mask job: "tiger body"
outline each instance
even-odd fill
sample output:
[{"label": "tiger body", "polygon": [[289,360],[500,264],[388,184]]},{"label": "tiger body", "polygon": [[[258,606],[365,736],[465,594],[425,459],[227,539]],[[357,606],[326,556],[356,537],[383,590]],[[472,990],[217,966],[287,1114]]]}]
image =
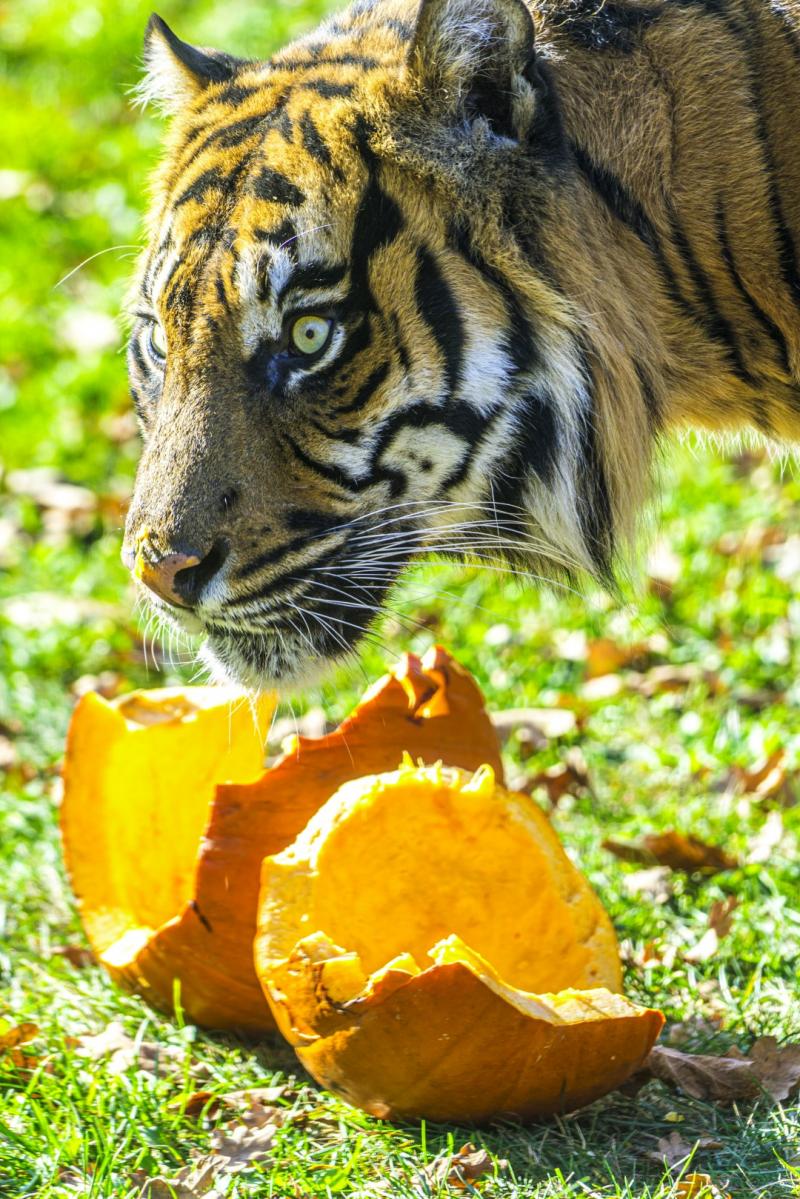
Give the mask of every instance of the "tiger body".
[{"label": "tiger body", "polygon": [[608,582],[647,501],[654,448],[670,428],[746,429],[783,441],[800,437],[800,5],[750,0],[625,0],[596,6],[584,0],[553,0],[527,9],[520,0],[361,0],[265,63],[188,47],[155,18],[148,31],[146,90],[172,112],[166,155],[155,180],[148,240],[137,284],[129,373],[145,441],[124,551],[166,615],[205,638],[211,668],[253,685],[292,680],[349,650],[368,626],[405,562],[426,548],[508,560],[535,575],[587,571]]}]

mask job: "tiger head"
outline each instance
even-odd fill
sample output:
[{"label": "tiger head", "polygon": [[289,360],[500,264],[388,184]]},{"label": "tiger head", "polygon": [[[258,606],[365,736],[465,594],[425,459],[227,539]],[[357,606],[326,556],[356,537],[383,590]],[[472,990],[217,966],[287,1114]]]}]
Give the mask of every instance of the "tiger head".
[{"label": "tiger head", "polygon": [[403,566],[425,549],[514,562],[536,573],[585,568],[604,574],[612,554],[613,498],[604,475],[574,313],[539,261],[538,227],[554,221],[565,150],[555,90],[535,48],[532,19],[521,0],[357,1],[349,10],[265,63],[184,44],[156,15],[147,27],[144,93],[172,116],[166,156],[156,175],[147,246],[136,283],[128,370],[144,443],[122,554],[163,616],[206,638],[202,655],[213,672],[256,686],[295,682],[350,651],[370,625]]}]

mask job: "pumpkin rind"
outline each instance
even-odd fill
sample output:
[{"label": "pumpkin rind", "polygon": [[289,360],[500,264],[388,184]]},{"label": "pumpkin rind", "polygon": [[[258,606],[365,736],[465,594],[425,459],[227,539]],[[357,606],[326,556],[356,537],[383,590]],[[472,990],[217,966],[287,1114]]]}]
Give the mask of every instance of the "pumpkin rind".
[{"label": "pumpkin rind", "polygon": [[[318,1081],[373,1114],[389,1118],[484,1121],[504,1115],[526,1119],[580,1106],[619,1086],[643,1061],[664,1023],[660,1013],[634,1005],[618,994],[622,976],[614,932],[596,896],[565,854],[546,817],[529,797],[505,793],[485,769],[473,777],[446,768],[416,769],[409,763],[395,773],[348,783],[318,811],[291,847],[264,861],[255,964],[280,1030],[294,1046],[302,1063]],[[386,877],[393,920],[375,884]],[[475,867],[476,846],[482,837],[489,852]],[[527,893],[534,905],[528,914],[522,907]],[[352,879],[347,894],[341,884],[343,874]],[[426,958],[434,960],[427,969],[416,966]],[[463,877],[458,872],[459,854],[465,863]]]},{"label": "pumpkin rind", "polygon": [[[428,763],[443,759],[473,770],[485,759],[501,770],[497,739],[475,682],[443,649],[435,647],[421,660],[408,654],[369,690],[352,714],[334,731],[320,739],[294,738],[279,761],[263,770],[263,731],[273,703],[265,699],[257,732],[248,706],[212,705],[221,689],[137,693],[115,705],[89,694],[76,706],[67,743],[62,828],[66,859],[89,940],[102,963],[118,981],[138,991],[155,1006],[171,1011],[177,982],[185,1018],[199,1025],[258,1033],[275,1027],[254,970],[252,952],[262,858],[289,845],[320,805],[348,778],[394,768],[406,751]],[[169,821],[192,818],[191,848],[176,867]],[[128,713],[157,721],[148,728],[137,728],[121,714],[127,704]],[[212,706],[192,714],[193,696]],[[149,830],[154,821],[160,822],[161,836],[154,839]]]}]

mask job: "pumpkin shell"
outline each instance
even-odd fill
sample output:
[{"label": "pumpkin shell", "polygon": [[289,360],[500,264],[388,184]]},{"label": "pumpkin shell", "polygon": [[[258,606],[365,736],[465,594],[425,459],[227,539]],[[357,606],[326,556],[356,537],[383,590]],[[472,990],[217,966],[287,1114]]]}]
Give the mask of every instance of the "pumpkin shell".
[{"label": "pumpkin shell", "polygon": [[661,1013],[635,1005],[618,994],[622,973],[614,932],[598,899],[565,854],[547,818],[531,799],[502,790],[489,768],[470,775],[444,767],[419,768],[408,762],[399,771],[348,783],[318,811],[292,846],[264,861],[255,965],[280,1029],[295,1048],[300,1061],[319,1082],[377,1117],[482,1122],[503,1116],[528,1119],[578,1107],[619,1086],[644,1060],[664,1023]]},{"label": "pumpkin shell", "polygon": [[422,660],[408,654],[369,690],[352,714],[335,730],[322,738],[291,738],[282,757],[264,771],[262,747],[275,699],[260,700],[257,723],[242,696],[215,687],[141,692],[110,703],[91,693],[77,704],[68,735],[61,820],[65,857],[86,932],[100,961],[118,982],[137,991],[155,1006],[170,1011],[177,1000],[187,1020],[202,1026],[258,1033],[275,1027],[253,967],[253,948],[261,860],[290,844],[316,810],[347,779],[396,767],[405,751],[429,763],[440,759],[473,769],[486,759],[501,770],[497,739],[475,681],[442,648],[434,647]]}]

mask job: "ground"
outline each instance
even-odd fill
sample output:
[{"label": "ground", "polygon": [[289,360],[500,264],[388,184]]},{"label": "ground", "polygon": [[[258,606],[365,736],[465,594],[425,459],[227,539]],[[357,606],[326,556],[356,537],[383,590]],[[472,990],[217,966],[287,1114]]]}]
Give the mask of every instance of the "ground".
[{"label": "ground", "polygon": [[[74,695],[92,685],[115,690],[193,676],[192,662],[170,661],[147,639],[118,556],[121,518],[138,448],[128,409],[117,317],[139,231],[145,172],[156,154],[160,124],[129,107],[147,6],[99,0],[29,0],[4,12],[0,40],[6,62],[0,93],[5,119],[0,190],[0,902],[0,1030],[27,1021],[38,1026],[27,1071],[0,1053],[0,1192],[5,1196],[135,1196],[148,1176],[173,1177],[225,1115],[188,1115],[185,1100],[200,1088],[213,1093],[297,1079],[278,1102],[304,1117],[286,1122],[262,1164],[220,1185],[226,1196],[432,1195],[439,1187],[424,1170],[437,1156],[470,1140],[508,1163],[479,1183],[485,1195],[659,1199],[680,1194],[679,1172],[658,1164],[658,1141],[676,1130],[689,1145],[710,1136],[690,1165],[734,1197],[800,1195],[800,1114],[794,1103],[721,1105],[692,1099],[653,1081],[636,1095],[613,1095],[585,1111],[530,1128],[392,1127],[354,1111],[305,1080],[285,1047],[211,1036],[153,1014],[139,1000],[122,994],[80,954],[82,935],[61,863],[57,828],[58,766]],[[771,1033],[782,1041],[800,1036],[797,771],[800,731],[799,483],[795,468],[756,453],[718,453],[686,444],[665,450],[655,548],[618,602],[600,594],[544,593],[494,571],[432,563],[407,580],[363,661],[293,707],[321,705],[336,719],[399,651],[442,641],[475,673],[493,710],[564,705],[578,716],[573,730],[544,744],[513,737],[506,746],[510,771],[523,784],[580,749],[592,787],[563,797],[553,811],[554,826],[609,908],[623,947],[628,994],[666,1011],[669,1043],[715,1053]],[[263,55],[316,18],[325,5],[307,0],[289,4],[165,2],[162,12],[186,38]],[[601,844],[674,828],[722,846],[738,864],[709,876],[663,875],[653,882]],[[82,1057],[73,1039],[119,1020],[136,1039],[164,1047],[163,1061],[117,1069],[111,1057]],[[737,898],[730,931],[708,957],[693,954],[717,900]],[[598,683],[600,637],[610,641],[609,671]],[[118,246],[60,283],[85,257]],[[771,757],[774,774],[759,785],[757,766]]]}]

